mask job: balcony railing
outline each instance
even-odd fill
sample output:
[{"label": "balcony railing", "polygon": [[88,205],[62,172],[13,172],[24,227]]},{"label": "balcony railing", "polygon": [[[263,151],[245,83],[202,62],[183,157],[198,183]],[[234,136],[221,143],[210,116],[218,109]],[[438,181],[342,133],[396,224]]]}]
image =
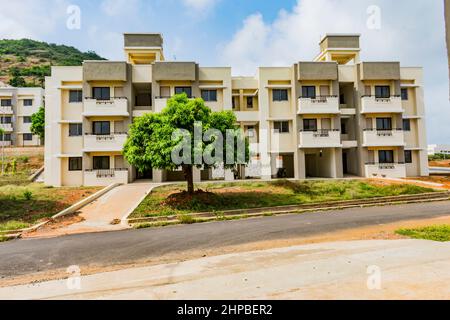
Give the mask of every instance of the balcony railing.
[{"label": "balcony railing", "polygon": [[101,100],[87,97],[84,101],[84,110],[83,115],[86,116],[129,116],[128,105],[128,99],[125,97],[115,97],[108,100]]},{"label": "balcony railing", "polygon": [[366,177],[380,177],[401,178],[406,177],[406,167],[405,163],[401,162],[393,163],[383,163],[367,162],[365,165]]},{"label": "balcony railing", "polygon": [[99,135],[88,133],[84,134],[84,151],[87,152],[105,151],[108,152],[121,152],[128,137],[128,133],[124,132],[118,132],[113,134],[105,135]]},{"label": "balcony railing", "polygon": [[368,129],[363,129],[363,146],[366,147],[389,146],[404,146],[405,142],[403,129],[399,128],[395,129],[388,130]]},{"label": "balcony railing", "polygon": [[378,97],[370,95],[365,95],[361,97],[361,113],[401,113],[403,112],[401,100],[400,96],[396,95],[388,97]]},{"label": "balcony railing", "polygon": [[309,97],[299,97],[298,104],[298,114],[339,114],[340,112],[339,104],[339,100],[338,96],[332,95],[328,96],[317,96],[313,98]]},{"label": "balcony railing", "polygon": [[6,132],[12,132],[13,130],[13,125],[10,123],[3,123],[1,124],[0,125],[0,129],[2,129]]},{"label": "balcony railing", "polygon": [[13,114],[13,110],[12,107],[6,107],[2,106],[1,108],[0,106],[0,115],[5,114]]},{"label": "balcony railing", "polygon": [[301,148],[323,148],[330,147],[328,148],[338,147],[342,147],[340,131],[339,129],[321,129],[323,130],[311,131],[307,131],[301,130],[299,138],[300,143],[299,146]]},{"label": "balcony railing", "polygon": [[125,168],[114,168],[112,169],[89,169],[84,171],[84,185],[89,186],[106,186],[114,183],[127,184],[128,182],[129,169]]}]

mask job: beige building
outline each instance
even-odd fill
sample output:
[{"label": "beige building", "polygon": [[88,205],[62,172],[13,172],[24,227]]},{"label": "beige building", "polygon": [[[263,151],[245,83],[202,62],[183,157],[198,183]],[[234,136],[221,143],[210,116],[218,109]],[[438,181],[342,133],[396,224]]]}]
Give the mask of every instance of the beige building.
[{"label": "beige building", "polygon": [[172,172],[156,170],[140,174],[125,161],[122,152],[129,126],[135,118],[147,113],[161,111],[166,105],[168,97],[184,91],[190,97],[202,97],[213,111],[233,110],[241,127],[247,134],[251,143],[252,159],[248,166],[239,168],[238,172],[219,170],[199,170],[194,173],[196,181],[213,179],[278,178],[340,178],[346,176],[375,177],[399,177],[428,175],[422,68],[401,67],[399,62],[360,62],[359,35],[326,35],[320,43],[320,54],[312,61],[301,61],[285,67],[259,67],[255,77],[233,77],[231,67],[201,67],[194,62],[170,62],[164,60],[162,35],[157,34],[124,34],[125,61],[85,61],[82,67],[53,67],[51,77],[46,78],[46,137],[46,169],[46,185],[107,185],[114,182],[129,183],[139,179],[152,179],[156,182],[183,180],[181,171]]},{"label": "beige building", "polygon": [[31,124],[31,116],[38,111],[43,104],[44,90],[41,88],[30,88],[0,87],[0,127],[4,130],[5,134],[0,136],[0,145],[7,146],[27,147],[28,146],[39,146],[41,143],[39,136],[33,135],[30,130]]}]

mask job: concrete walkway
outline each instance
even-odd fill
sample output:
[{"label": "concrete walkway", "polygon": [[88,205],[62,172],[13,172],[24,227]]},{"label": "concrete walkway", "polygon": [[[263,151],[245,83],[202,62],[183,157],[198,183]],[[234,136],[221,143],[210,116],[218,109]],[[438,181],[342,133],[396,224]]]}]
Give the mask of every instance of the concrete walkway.
[{"label": "concrete walkway", "polygon": [[137,268],[49,282],[11,287],[0,288],[0,299],[195,299],[450,299],[450,243],[441,243],[417,240],[396,240],[394,241],[364,241],[325,243],[218,256],[176,263]]},{"label": "concrete walkway", "polygon": [[[129,215],[152,190],[160,184],[143,181],[117,187],[113,189],[92,203],[79,210],[79,215],[84,221],[59,228],[53,229],[43,229],[27,237],[49,237],[92,232],[114,231],[126,229],[130,227],[122,221]],[[116,220],[116,224],[111,223]]]}]

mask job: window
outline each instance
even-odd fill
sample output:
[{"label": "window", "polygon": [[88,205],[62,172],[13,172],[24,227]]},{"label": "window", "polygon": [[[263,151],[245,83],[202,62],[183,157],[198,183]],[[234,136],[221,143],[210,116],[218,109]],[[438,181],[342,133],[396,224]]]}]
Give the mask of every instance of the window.
[{"label": "window", "polygon": [[253,109],[253,97],[247,97],[247,109]]},{"label": "window", "polygon": [[375,97],[378,98],[390,98],[390,87],[388,86],[375,86]]},{"label": "window", "polygon": [[410,150],[405,150],[405,163],[409,164],[413,163],[412,158],[412,151]]},{"label": "window", "polygon": [[273,92],[273,101],[288,101],[288,90],[286,89],[274,89]]},{"label": "window", "polygon": [[402,88],[401,91],[401,99],[405,101],[406,100],[408,100],[408,89],[406,88]]},{"label": "window", "polygon": [[392,150],[379,150],[379,163],[394,163],[394,155]]},{"label": "window", "polygon": [[274,130],[277,131],[279,132],[277,133],[289,133],[289,122],[287,121],[275,121],[274,124]]},{"label": "window", "polygon": [[411,131],[411,124],[410,119],[403,119],[403,130],[406,131]]},{"label": "window", "polygon": [[1,100],[1,106],[4,107],[11,107],[12,105],[12,100],[10,99],[3,99],[5,100]]},{"label": "window", "polygon": [[192,87],[175,87],[175,94],[179,94],[186,93],[186,94],[188,98],[192,98]]},{"label": "window", "polygon": [[203,90],[201,91],[202,99],[205,101],[217,101],[217,90]]},{"label": "window", "polygon": [[0,117],[0,123],[5,124],[11,124],[12,122],[12,118],[10,117]]},{"label": "window", "polygon": [[69,124],[69,137],[82,136],[82,124],[80,123],[76,123],[72,124]]},{"label": "window", "polygon": [[30,116],[24,116],[23,119],[23,123],[26,124],[32,123],[32,120]]},{"label": "window", "polygon": [[348,124],[348,120],[346,119],[342,119],[341,122],[341,134],[345,135],[348,134],[347,126]]},{"label": "window", "polygon": [[69,158],[69,171],[81,171],[82,169],[82,157],[73,157]]},{"label": "window", "polygon": [[317,131],[317,119],[303,119],[303,130],[306,131]]},{"label": "window", "polygon": [[110,100],[110,87],[94,87],[93,90],[93,98],[97,100]]},{"label": "window", "polygon": [[232,97],[232,109],[236,109],[236,101],[237,97]]},{"label": "window", "polygon": [[27,133],[23,134],[23,140],[26,141],[32,141],[33,139],[33,135],[30,133]]},{"label": "window", "polygon": [[24,106],[32,106],[33,104],[33,100],[31,99],[24,99]]},{"label": "window", "polygon": [[376,120],[377,130],[392,130],[392,119],[390,118],[377,118]]},{"label": "window", "polygon": [[110,157],[108,156],[94,156],[93,159],[93,169],[96,170],[109,170],[110,168]]},{"label": "window", "polygon": [[77,103],[82,102],[82,90],[70,90],[69,93],[69,103]]},{"label": "window", "polygon": [[315,99],[316,97],[316,87],[314,86],[302,86],[302,97],[304,98],[308,98]]},{"label": "window", "polygon": [[0,134],[0,141],[11,141],[11,134],[7,133],[9,134],[4,133],[6,134]]},{"label": "window", "polygon": [[96,135],[110,135],[110,122],[108,121],[96,121],[94,122],[93,123],[93,134]]}]

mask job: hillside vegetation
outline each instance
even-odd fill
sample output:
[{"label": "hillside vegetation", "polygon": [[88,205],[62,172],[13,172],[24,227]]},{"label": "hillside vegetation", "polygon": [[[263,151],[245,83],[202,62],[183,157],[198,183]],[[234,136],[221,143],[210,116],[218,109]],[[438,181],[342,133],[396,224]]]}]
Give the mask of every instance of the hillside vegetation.
[{"label": "hillside vegetation", "polygon": [[50,66],[54,65],[65,66],[76,66],[81,65],[84,60],[105,60],[93,51],[82,52],[73,47],[63,45],[49,44],[45,42],[41,42],[28,39],[22,39],[20,40],[0,40],[0,82],[14,86],[43,86],[45,77],[50,75]]}]

